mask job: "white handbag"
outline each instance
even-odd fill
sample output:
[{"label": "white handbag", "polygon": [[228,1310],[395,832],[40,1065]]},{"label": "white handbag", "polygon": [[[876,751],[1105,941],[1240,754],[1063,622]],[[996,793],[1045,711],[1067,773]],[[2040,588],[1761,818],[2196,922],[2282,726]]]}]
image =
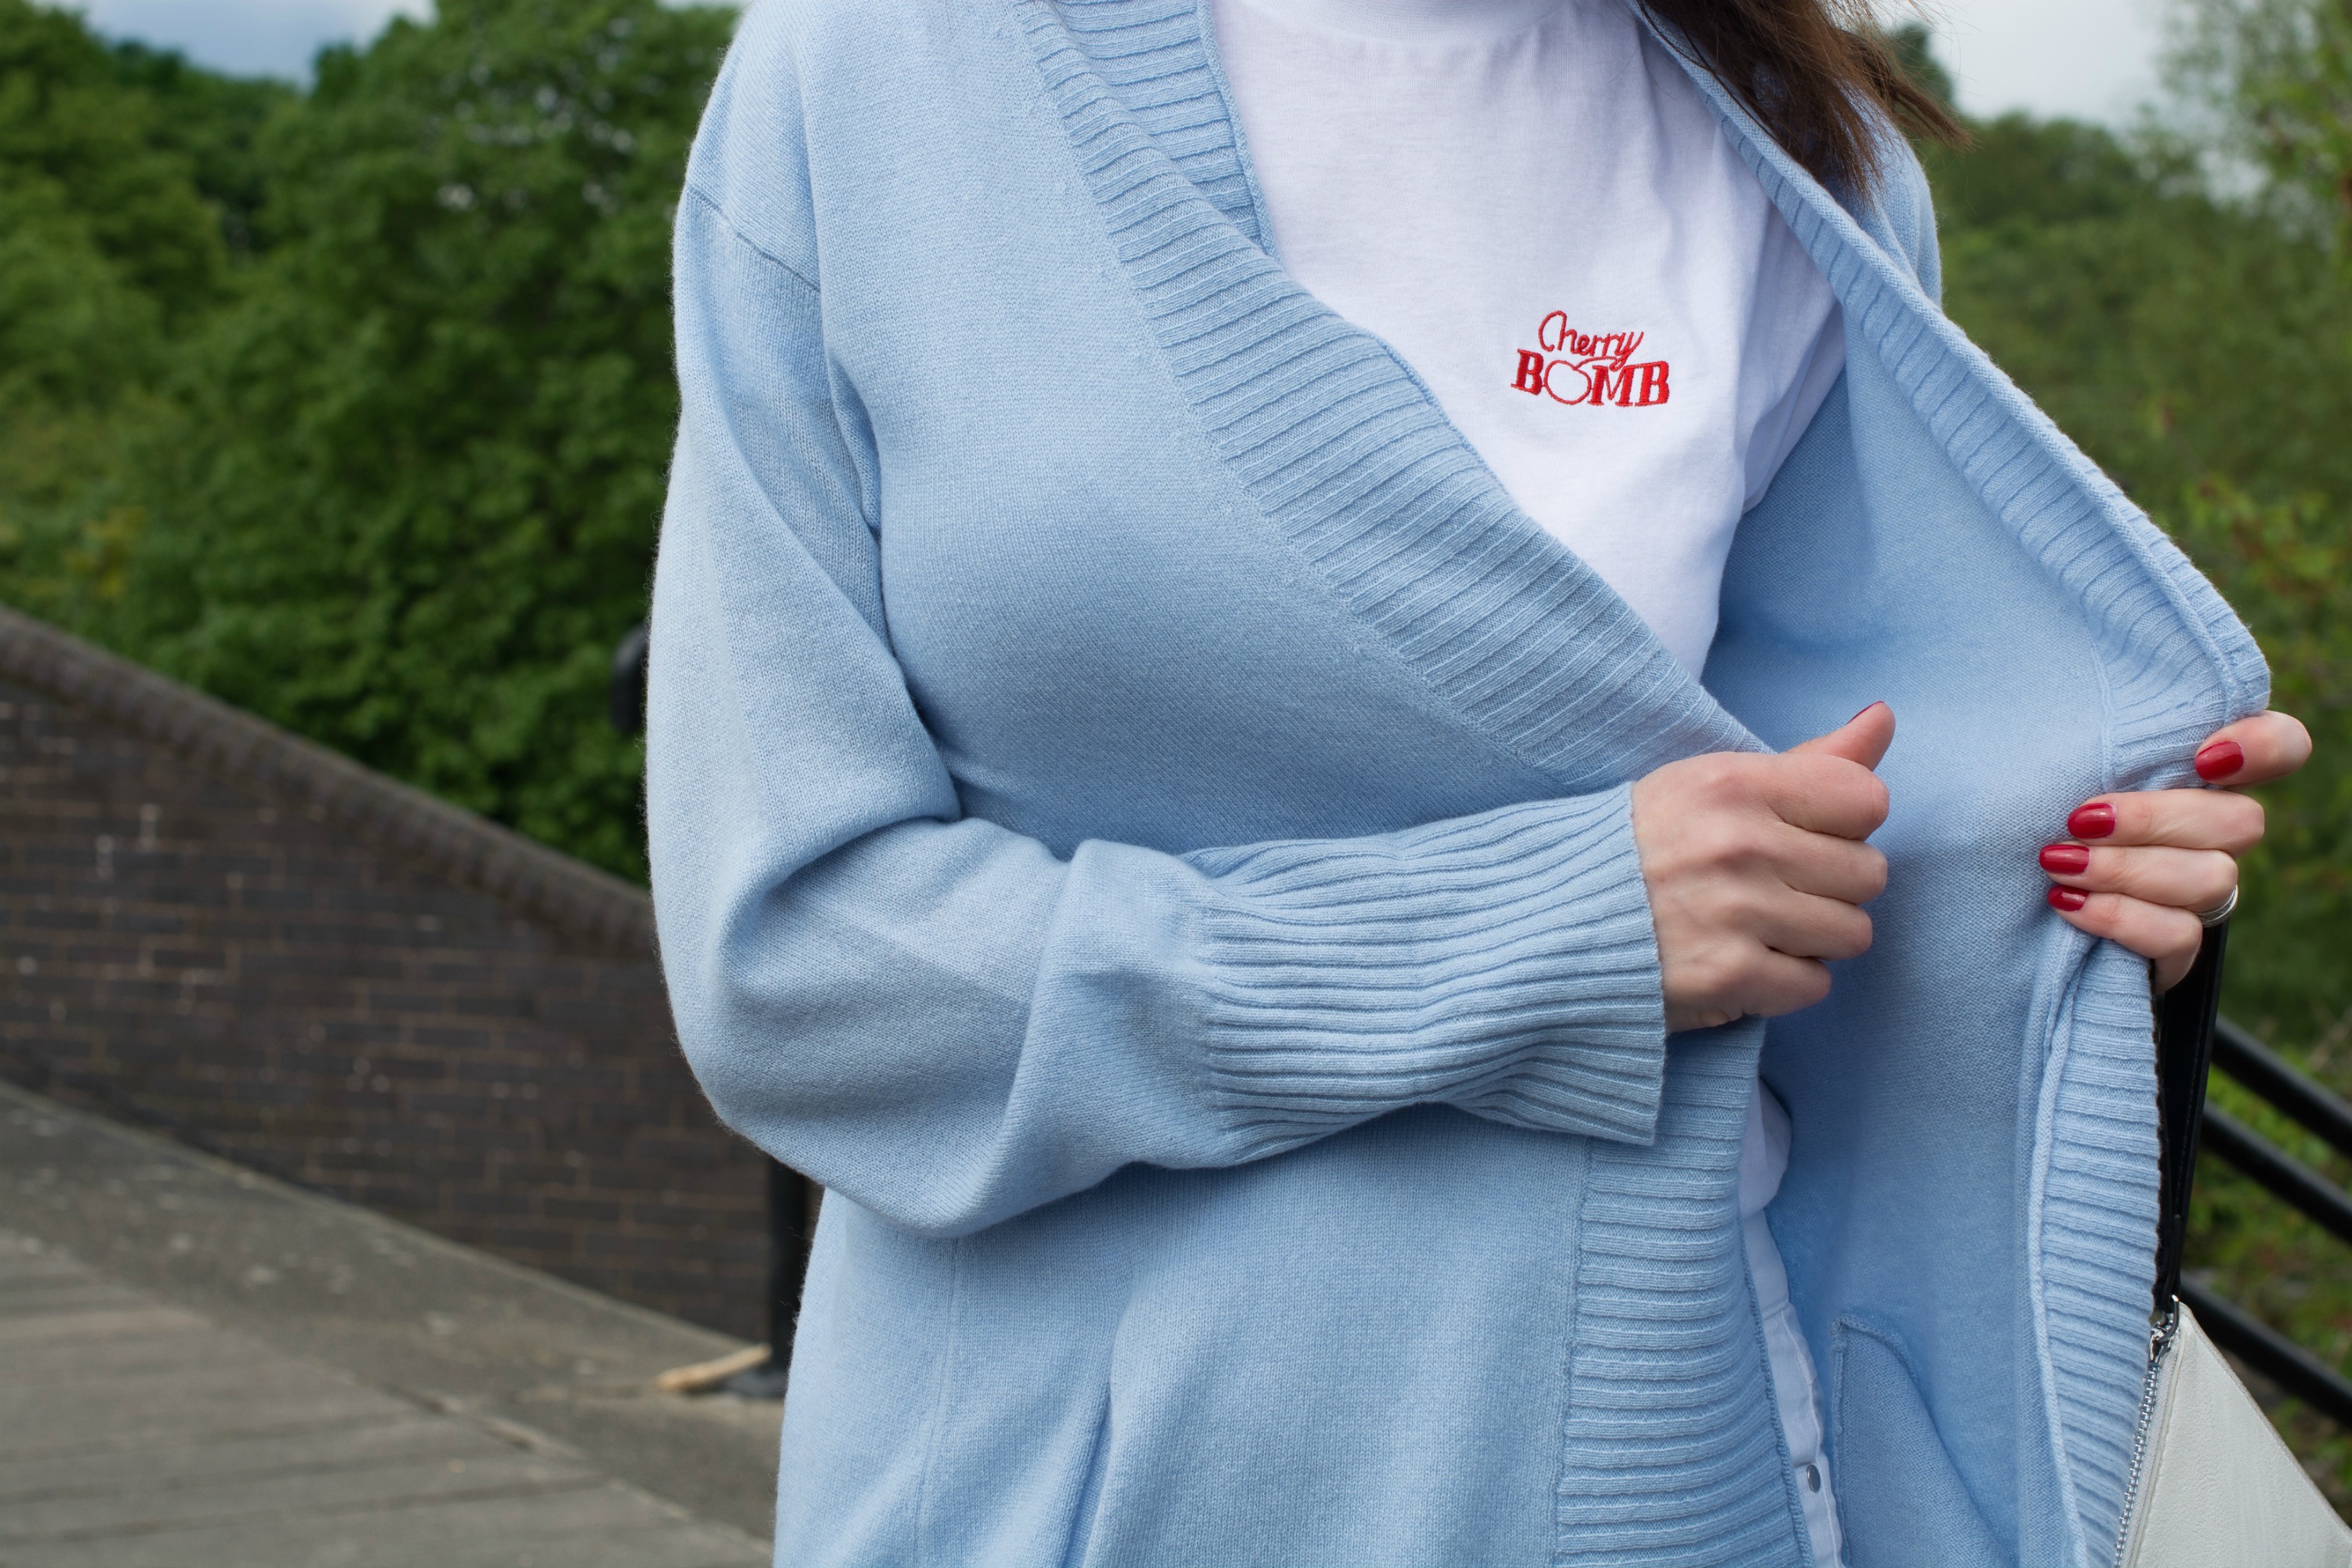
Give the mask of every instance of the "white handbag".
[{"label": "white handbag", "polygon": [[2186,1305],[2176,1303],[2173,1324],[2155,1340],[2117,1563],[2125,1568],[2344,1568],[2352,1563],[2352,1534],[2311,1481]]},{"label": "white handbag", "polygon": [[2192,973],[2158,1001],[2157,1035],[2163,1163],[2156,1300],[2162,1304],[2150,1355],[2116,1560],[2119,1568],[2352,1568],[2352,1537],[2178,1295],[2183,1237],[2216,1016],[2226,924],[2210,929]]}]

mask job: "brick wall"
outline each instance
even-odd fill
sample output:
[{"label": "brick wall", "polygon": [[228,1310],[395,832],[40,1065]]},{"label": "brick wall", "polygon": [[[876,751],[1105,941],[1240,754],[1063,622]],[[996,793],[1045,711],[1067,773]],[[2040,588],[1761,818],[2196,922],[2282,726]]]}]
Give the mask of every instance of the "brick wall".
[{"label": "brick wall", "polygon": [[644,892],[31,620],[0,609],[0,1072],[26,1086],[138,1117],[238,1160],[614,1295],[750,1338],[762,1336],[764,1161],[716,1123],[677,1049],[652,945],[651,911]]}]

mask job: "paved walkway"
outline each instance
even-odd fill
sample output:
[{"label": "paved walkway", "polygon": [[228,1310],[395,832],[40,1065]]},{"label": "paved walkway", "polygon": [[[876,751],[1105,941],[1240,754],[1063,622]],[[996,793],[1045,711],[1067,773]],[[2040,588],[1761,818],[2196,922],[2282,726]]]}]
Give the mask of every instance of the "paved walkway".
[{"label": "paved walkway", "polygon": [[764,1563],[777,1407],[654,1394],[653,1373],[735,1349],[735,1342],[621,1304],[30,1097],[0,1089],[0,1568],[754,1568]]}]

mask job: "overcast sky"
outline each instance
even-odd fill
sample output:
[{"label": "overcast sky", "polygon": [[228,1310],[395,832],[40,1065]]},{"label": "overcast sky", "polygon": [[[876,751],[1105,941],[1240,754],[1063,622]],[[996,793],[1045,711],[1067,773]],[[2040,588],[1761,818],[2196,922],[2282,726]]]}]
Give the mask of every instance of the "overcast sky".
[{"label": "overcast sky", "polygon": [[[1956,70],[1963,108],[1982,114],[2020,107],[2042,114],[2121,121],[2153,92],[2163,0],[1924,0],[1935,23],[1940,57]],[[429,0],[84,0],[84,11],[102,31],[183,49],[199,62],[238,72],[303,76],[312,53],[324,42],[371,37],[395,11],[424,15]]]}]

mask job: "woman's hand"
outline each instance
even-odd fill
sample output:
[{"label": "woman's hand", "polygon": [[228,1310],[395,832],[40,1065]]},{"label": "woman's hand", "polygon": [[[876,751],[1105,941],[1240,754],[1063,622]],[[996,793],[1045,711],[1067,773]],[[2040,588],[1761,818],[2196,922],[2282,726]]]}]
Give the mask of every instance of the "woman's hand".
[{"label": "woman's hand", "polygon": [[1778,1016],[1819,1002],[1831,988],[1826,961],[1857,956],[1871,945],[1871,920],[1858,906],[1885,889],[1885,856],[1863,841],[1885,821],[1888,792],[1873,772],[1894,737],[1895,715],[1876,703],[1839,730],[1778,755],[1712,753],[1668,764],[1640,780],[1633,789],[1633,830],[1652,909],[1670,1032],[1715,1026],[1746,1016]]},{"label": "woman's hand", "polygon": [[[2190,789],[2128,793],[2099,797],[2079,807],[2067,818],[2069,839],[2041,849],[2040,862],[2053,882],[2048,900],[2070,923],[2089,933],[2115,941],[2151,962],[2159,991],[2185,977],[2202,943],[2200,914],[2222,906],[2237,885],[2237,858],[2260,841],[2265,829],[2263,807],[2252,799],[2224,791]],[[2304,725],[2288,715],[2266,711],[2221,729],[2196,752],[2195,769],[2207,782],[2232,789],[2272,782],[2293,773],[2307,761],[2313,746]]]}]

